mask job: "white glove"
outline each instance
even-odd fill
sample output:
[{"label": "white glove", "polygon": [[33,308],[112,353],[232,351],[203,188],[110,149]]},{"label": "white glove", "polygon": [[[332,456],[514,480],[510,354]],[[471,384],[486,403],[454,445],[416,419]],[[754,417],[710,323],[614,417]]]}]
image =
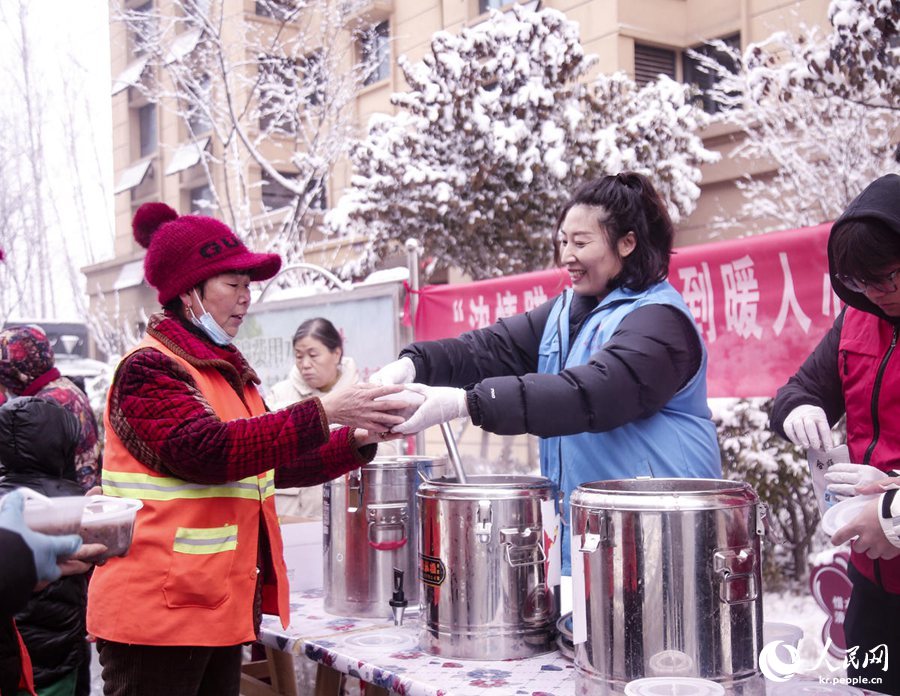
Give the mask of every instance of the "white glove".
[{"label": "white glove", "polygon": [[385,385],[392,385],[409,383],[414,382],[416,375],[415,365],[409,357],[403,357],[386,365],[372,374],[369,378],[370,383]]},{"label": "white glove", "polygon": [[412,416],[403,423],[392,428],[392,432],[397,432],[407,434],[417,433],[431,426],[443,423],[454,419],[468,416],[466,401],[466,393],[464,389],[448,387],[435,387],[419,384],[406,384],[406,389],[423,395],[425,399]]},{"label": "white glove", "polygon": [[414,415],[418,408],[424,402],[425,397],[421,392],[405,389],[399,393],[391,394],[381,397],[376,397],[376,401],[381,400],[402,401],[408,405],[401,410],[392,412],[395,415],[408,419]]},{"label": "white glove", "polygon": [[828,482],[827,490],[839,498],[851,497],[859,494],[855,487],[874,483],[882,480],[887,476],[885,472],[869,465],[863,465],[851,463],[835,463],[826,470],[825,478]]},{"label": "white glove", "polygon": [[793,409],[784,420],[783,428],[789,440],[796,445],[807,448],[824,449],[831,449],[833,445],[832,433],[824,410],[818,406],[803,404]]}]

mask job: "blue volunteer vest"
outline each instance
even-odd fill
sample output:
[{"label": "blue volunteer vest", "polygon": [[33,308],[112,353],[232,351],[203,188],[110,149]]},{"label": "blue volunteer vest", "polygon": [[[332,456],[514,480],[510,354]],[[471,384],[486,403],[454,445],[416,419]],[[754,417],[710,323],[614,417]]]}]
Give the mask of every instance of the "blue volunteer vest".
[{"label": "blue volunteer vest", "polygon": [[[707,354],[701,338],[702,358],[699,371],[660,411],[648,418],[631,422],[608,432],[590,432],[540,439],[540,457],[542,474],[557,484],[563,496],[561,514],[564,521],[562,542],[563,574],[570,575],[569,496],[579,484],[592,481],[640,477],[721,478],[721,460],[715,429],[707,402],[706,385]],[[558,374],[562,369],[583,365],[609,341],[622,319],[638,307],[653,304],[664,304],[674,307],[693,320],[689,309],[680,294],[664,280],[639,293],[620,288],[611,292],[584,321],[573,343],[569,346],[569,316],[573,293],[570,288],[557,300],[547,320],[540,345],[538,371],[545,374]]]}]

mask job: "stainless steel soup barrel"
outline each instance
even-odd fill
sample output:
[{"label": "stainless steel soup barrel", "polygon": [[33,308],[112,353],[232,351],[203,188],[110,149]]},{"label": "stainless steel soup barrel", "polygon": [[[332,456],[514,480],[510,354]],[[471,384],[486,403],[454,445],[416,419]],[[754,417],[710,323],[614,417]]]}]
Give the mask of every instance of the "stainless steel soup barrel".
[{"label": "stainless steel soup barrel", "polygon": [[323,488],[323,523],[325,610],[335,615],[363,617],[391,617],[389,602],[393,591],[393,567],[404,571],[404,593],[411,607],[419,602],[419,583],[417,579],[417,539],[416,490],[423,477],[439,476],[446,464],[429,457],[415,456],[377,457],[368,464],[325,484]]},{"label": "stainless steel soup barrel", "polygon": [[464,485],[452,477],[424,482],[418,490],[420,527],[419,575],[423,586],[420,604],[420,647],[429,653],[458,658],[495,660],[526,657],[554,650],[559,609],[558,591],[548,583],[553,569],[559,567],[559,545],[548,540],[558,525],[553,484],[547,478],[530,476],[470,475]]},{"label": "stainless steel soup barrel", "polygon": [[573,588],[585,588],[586,641],[574,645],[578,693],[604,694],[623,693],[626,683],[644,677],[699,677],[718,682],[731,694],[765,694],[764,681],[757,665],[762,642],[761,538],[765,508],[748,484],[719,480],[677,479],[636,479],[594,482],[581,485],[571,496]]}]

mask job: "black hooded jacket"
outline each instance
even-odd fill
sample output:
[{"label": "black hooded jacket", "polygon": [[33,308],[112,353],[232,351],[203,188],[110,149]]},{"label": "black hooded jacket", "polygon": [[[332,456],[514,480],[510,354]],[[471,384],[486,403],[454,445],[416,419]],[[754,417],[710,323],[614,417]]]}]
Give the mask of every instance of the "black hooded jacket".
[{"label": "black hooded jacket", "polygon": [[[793,377],[777,392],[771,418],[771,426],[784,437],[783,422],[792,410],[803,403],[822,407],[832,427],[842,416],[846,409],[839,371],[839,347],[845,312],[842,312],[829,331]],[[829,271],[833,290],[845,304],[856,309],[876,316],[892,324],[898,323],[898,319],[887,315],[864,294],[848,290],[837,277],[832,246],[833,233],[847,222],[871,219],[877,219],[900,236],[900,175],[890,174],[878,179],[868,186],[847,208],[832,227],[828,248]]]},{"label": "black hooded jacket", "polygon": [[[34,397],[22,397],[6,402],[0,409],[0,496],[19,487],[26,487],[50,497],[83,495],[83,491],[74,481],[63,478],[63,472],[73,472],[74,455],[80,432],[80,426],[76,417],[55,403]],[[87,581],[84,575],[63,577],[32,596],[25,608],[16,615],[16,624],[24,640],[33,664],[36,687],[48,686],[78,667],[86,657],[85,618]]]}]

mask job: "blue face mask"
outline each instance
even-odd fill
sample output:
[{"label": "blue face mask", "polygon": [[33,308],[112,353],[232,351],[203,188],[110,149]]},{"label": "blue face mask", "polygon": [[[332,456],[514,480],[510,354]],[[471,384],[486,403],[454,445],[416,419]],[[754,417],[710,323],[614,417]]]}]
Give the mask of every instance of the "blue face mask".
[{"label": "blue face mask", "polygon": [[215,320],[210,313],[205,310],[198,294],[194,291],[198,303],[202,311],[202,315],[198,318],[193,311],[192,306],[189,310],[191,317],[191,322],[200,329],[218,346],[223,347],[230,345],[233,339]]}]

